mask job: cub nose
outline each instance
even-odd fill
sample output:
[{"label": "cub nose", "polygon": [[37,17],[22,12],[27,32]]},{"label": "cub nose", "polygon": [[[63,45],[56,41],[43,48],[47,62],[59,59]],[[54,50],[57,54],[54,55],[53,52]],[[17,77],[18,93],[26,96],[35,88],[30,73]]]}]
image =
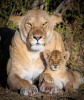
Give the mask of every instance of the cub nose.
[{"label": "cub nose", "polygon": [[33,36],[33,38],[37,40],[37,41],[43,37],[41,36]]}]

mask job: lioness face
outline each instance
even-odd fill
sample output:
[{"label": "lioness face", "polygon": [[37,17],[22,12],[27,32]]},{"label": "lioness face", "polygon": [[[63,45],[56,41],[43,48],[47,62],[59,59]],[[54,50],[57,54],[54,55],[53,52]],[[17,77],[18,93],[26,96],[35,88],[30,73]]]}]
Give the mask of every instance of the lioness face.
[{"label": "lioness face", "polygon": [[46,59],[48,66],[48,68],[49,66],[51,70],[56,71],[60,69],[66,68],[65,67],[66,62],[69,58],[69,53],[70,52],[66,51],[62,53],[60,51],[56,50],[53,51],[49,53],[50,52],[44,53],[44,58]]},{"label": "lioness face", "polygon": [[10,17],[10,21],[11,20],[18,26],[20,33],[21,38],[28,47],[30,50],[37,51],[43,50],[44,46],[48,43],[49,43],[49,42],[51,38],[53,33],[53,29],[55,24],[61,22],[62,20],[60,15],[54,15],[56,16],[52,15],[49,15],[46,11],[40,10],[32,10],[28,11],[25,15],[21,16],[14,16]]}]

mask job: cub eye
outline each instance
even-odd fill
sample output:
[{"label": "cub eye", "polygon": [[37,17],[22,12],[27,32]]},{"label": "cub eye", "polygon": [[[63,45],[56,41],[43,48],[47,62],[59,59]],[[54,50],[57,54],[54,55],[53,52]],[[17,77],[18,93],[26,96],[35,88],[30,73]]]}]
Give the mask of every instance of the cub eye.
[{"label": "cub eye", "polygon": [[27,26],[32,27],[32,24],[28,22],[29,23],[26,23]]},{"label": "cub eye", "polygon": [[46,22],[42,24],[44,25],[42,26],[46,26],[48,23],[48,22]]}]

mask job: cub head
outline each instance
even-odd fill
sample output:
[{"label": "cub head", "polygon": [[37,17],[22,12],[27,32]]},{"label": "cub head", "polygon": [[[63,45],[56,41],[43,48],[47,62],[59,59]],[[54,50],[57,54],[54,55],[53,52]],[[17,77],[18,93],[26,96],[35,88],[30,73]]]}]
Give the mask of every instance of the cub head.
[{"label": "cub head", "polygon": [[68,60],[70,55],[68,51],[64,51],[63,53],[57,50],[55,50],[51,52],[47,50],[45,51],[44,51],[43,55],[45,60],[46,60],[47,65],[51,70],[55,71],[61,69],[66,68],[65,63],[66,65],[67,60]]},{"label": "cub head", "polygon": [[29,10],[25,15],[21,16],[12,16],[11,15],[10,20],[14,22],[14,24],[18,27],[19,31],[19,33],[23,42],[27,45],[29,49],[35,51],[39,51],[43,50],[44,46],[48,43],[49,43],[50,40],[53,34],[53,30],[56,23],[60,23],[62,20],[62,18],[60,14],[52,15],[48,14],[46,11],[42,10],[38,10],[34,9],[35,10]]}]

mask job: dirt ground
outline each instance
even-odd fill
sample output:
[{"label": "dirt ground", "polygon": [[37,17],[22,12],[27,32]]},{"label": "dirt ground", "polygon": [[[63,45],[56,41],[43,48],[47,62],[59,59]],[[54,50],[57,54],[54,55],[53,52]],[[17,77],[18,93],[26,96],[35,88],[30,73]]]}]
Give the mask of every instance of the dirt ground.
[{"label": "dirt ground", "polygon": [[11,91],[8,89],[7,88],[5,89],[1,87],[0,88],[0,100],[84,100],[84,89],[79,90],[73,93],[69,93],[57,94],[52,95],[48,94],[39,93],[36,95],[32,97],[27,96],[23,96],[19,94],[16,92]]}]

